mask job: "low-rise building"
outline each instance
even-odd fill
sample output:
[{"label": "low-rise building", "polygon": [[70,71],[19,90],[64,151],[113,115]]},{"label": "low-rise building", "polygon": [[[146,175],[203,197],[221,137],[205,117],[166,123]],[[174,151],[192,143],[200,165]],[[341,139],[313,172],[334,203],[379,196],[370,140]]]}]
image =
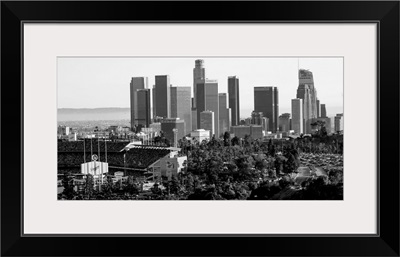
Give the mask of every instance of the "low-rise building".
[{"label": "low-rise building", "polygon": [[66,135],[67,137],[70,133],[70,128],[67,126],[60,126],[62,125],[58,126],[57,130],[57,134],[60,136]]},{"label": "low-rise building", "polygon": [[245,138],[246,134],[254,139],[260,139],[263,137],[262,126],[260,125],[251,125],[249,126],[232,126],[232,133],[235,134],[236,137],[241,138]]},{"label": "low-rise building", "polygon": [[210,140],[210,131],[208,130],[202,129],[199,129],[192,131],[190,134],[191,139],[195,140],[200,143],[204,140]]},{"label": "low-rise building", "polygon": [[171,180],[173,176],[177,176],[179,173],[183,171],[184,167],[184,162],[187,161],[187,156],[178,156],[177,152],[171,152],[171,155],[166,156],[163,158],[152,164],[149,168],[149,172],[152,173],[152,180],[155,181],[159,181],[163,179],[163,177],[168,178],[166,179]]}]

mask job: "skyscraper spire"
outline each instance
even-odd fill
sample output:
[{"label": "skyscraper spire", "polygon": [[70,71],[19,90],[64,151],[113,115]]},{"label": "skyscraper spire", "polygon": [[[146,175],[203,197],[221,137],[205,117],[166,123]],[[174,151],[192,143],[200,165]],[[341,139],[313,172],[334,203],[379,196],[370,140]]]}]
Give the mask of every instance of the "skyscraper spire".
[{"label": "skyscraper spire", "polygon": [[311,133],[311,124],[317,117],[317,92],[314,85],[313,75],[311,71],[303,69],[299,69],[299,85],[297,90],[297,94],[296,98],[303,99],[303,108],[304,130],[305,133]]}]

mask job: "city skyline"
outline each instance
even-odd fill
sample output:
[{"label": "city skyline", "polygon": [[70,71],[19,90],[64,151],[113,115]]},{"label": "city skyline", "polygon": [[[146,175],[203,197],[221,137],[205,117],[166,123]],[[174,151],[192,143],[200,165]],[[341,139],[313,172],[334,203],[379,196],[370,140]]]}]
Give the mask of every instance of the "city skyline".
[{"label": "city skyline", "polygon": [[[126,108],[130,106],[129,91],[129,81],[134,77],[148,77],[148,88],[152,89],[155,84],[155,77],[161,75],[168,75],[172,86],[184,86],[192,88],[191,93],[193,98],[193,69],[196,58],[58,58],[58,108],[96,108],[119,107]],[[298,73],[298,68],[308,69],[313,73],[315,86],[318,91],[318,98],[321,103],[325,104],[328,116],[334,116],[338,113],[343,113],[343,58],[200,58],[204,60],[204,66],[207,79],[214,79],[218,81],[218,93],[228,93],[228,77],[237,76],[240,81],[239,93],[240,97],[240,114],[241,118],[250,116],[254,108],[254,102],[253,89],[258,86],[276,86],[279,91],[279,115],[291,111],[291,99],[296,98],[296,92],[299,84]],[[88,101],[88,97],[94,97],[97,101]],[[123,79],[125,85],[121,85]]]},{"label": "city skyline", "polygon": [[[193,71],[193,87],[173,83],[170,73],[153,71],[154,75],[145,74],[140,77],[132,77],[129,87],[131,128],[115,125],[90,128],[86,125],[78,127],[57,126],[58,162],[57,199],[100,199],[155,200],[274,200],[343,199],[343,182],[337,178],[343,175],[331,175],[332,166],[316,165],[314,154],[342,155],[343,151],[344,113],[337,114],[334,118],[322,117],[318,120],[320,103],[317,99],[317,88],[314,84],[313,71],[300,68],[299,61],[296,69],[297,79],[292,84],[297,86],[296,97],[292,97],[291,87],[282,86],[280,81],[266,86],[248,80],[259,81],[276,74],[277,70],[273,68],[268,69],[257,60],[245,62],[230,60],[234,63],[239,63],[247,73],[244,78],[244,94],[254,92],[253,99],[242,94],[243,90],[241,77],[244,73],[230,72],[235,70],[225,58],[220,65],[234,76],[226,76],[221,73],[217,76],[210,75],[203,59],[196,59]],[[111,87],[97,84],[86,101],[100,100],[102,89],[106,91]],[[291,113],[280,114],[280,103],[286,101],[291,98]],[[251,117],[243,118],[243,105],[251,109]],[[338,169],[335,174],[342,173],[343,161],[336,157]],[[225,76],[227,80],[227,94],[220,84]],[[314,160],[304,163],[304,154],[308,154]],[[97,153],[93,154],[93,139],[97,140]],[[120,90],[113,88],[119,96],[124,95],[125,89]],[[337,79],[338,75],[330,70],[329,77]],[[282,69],[281,74],[289,78],[287,69]],[[147,82],[153,75],[155,79],[153,86]],[[106,95],[105,99],[121,100],[113,99],[113,95]],[[286,96],[280,97],[281,88]]]}]

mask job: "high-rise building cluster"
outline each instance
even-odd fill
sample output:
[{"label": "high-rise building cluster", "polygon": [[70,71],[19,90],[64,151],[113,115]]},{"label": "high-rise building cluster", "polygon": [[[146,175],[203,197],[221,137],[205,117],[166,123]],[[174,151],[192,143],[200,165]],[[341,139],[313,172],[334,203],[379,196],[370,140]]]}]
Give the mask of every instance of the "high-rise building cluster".
[{"label": "high-rise building cluster", "polygon": [[[335,120],[332,118],[327,116],[326,105],[320,103],[320,101],[317,97],[317,91],[314,85],[314,81],[313,74],[310,70],[300,69],[299,72],[299,83],[297,91],[296,99],[292,99],[292,121],[291,119],[292,128],[298,135],[303,133],[308,134],[312,133],[313,129],[313,124],[319,120],[324,122],[327,133],[334,133],[343,130],[343,125],[341,125],[343,122],[343,118],[335,118]],[[340,117],[344,117],[342,113]],[[337,123],[336,120],[340,120]],[[336,124],[339,124],[337,127]]]},{"label": "high-rise building cluster", "polygon": [[[343,130],[343,114],[339,114],[333,118],[327,117],[326,105],[321,103],[317,97],[317,93],[312,72],[304,69],[299,69],[298,77],[299,81],[296,96],[291,102],[291,113],[284,113],[279,116],[279,91],[277,86],[254,86],[254,110],[249,118],[245,120],[240,120],[239,77],[230,75],[227,79],[227,93],[220,93],[217,80],[207,78],[204,60],[195,60],[195,65],[193,69],[193,98],[191,94],[191,86],[171,86],[169,75],[156,75],[151,95],[147,77],[133,77],[130,84],[131,108],[131,129],[139,132],[142,127],[152,127],[152,124],[161,124],[161,130],[170,141],[176,140],[176,134],[180,138],[194,131],[208,131],[210,137],[214,136],[218,137],[227,131],[242,134],[249,131],[258,138],[260,136],[258,129],[270,133],[293,132],[297,134],[312,133],[315,121],[320,120],[324,122],[328,133],[332,133]],[[152,96],[153,109],[151,109],[150,98]],[[242,126],[249,126],[243,129]]]},{"label": "high-rise building cluster", "polygon": [[[239,121],[239,79],[235,76],[228,77],[228,93],[219,93],[217,80],[210,79],[206,78],[206,70],[204,66],[204,60],[196,60],[193,72],[193,99],[191,96],[191,87],[183,86],[171,86],[169,75],[155,75],[155,83],[152,90],[153,113],[151,116],[150,95],[150,91],[147,77],[136,77],[132,78],[130,86],[131,93],[130,97],[131,105],[131,129],[134,131],[139,131],[143,128],[151,127],[151,123],[160,123],[165,137],[170,140],[176,140],[170,135],[189,135],[190,132],[202,129],[209,131],[210,137],[214,135],[217,137],[229,130],[232,125],[237,125]],[[172,129],[175,129],[175,134],[171,133]]]}]

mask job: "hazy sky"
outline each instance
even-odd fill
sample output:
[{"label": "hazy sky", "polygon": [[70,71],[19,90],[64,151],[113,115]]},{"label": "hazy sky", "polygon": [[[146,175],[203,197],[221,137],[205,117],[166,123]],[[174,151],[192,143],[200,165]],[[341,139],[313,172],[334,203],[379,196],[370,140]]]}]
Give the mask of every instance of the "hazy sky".
[{"label": "hazy sky", "polygon": [[313,73],[315,85],[320,102],[326,105],[328,116],[333,116],[337,113],[343,113],[343,58],[337,58],[244,58],[237,57],[223,58],[204,58],[200,57],[180,58],[139,58],[135,57],[123,58],[94,58],[90,57],[84,58],[58,57],[58,108],[88,108],[111,107],[130,107],[129,88],[131,77],[140,77],[144,76],[149,78],[149,88],[153,87],[156,75],[170,75],[170,81],[173,86],[188,86],[193,87],[193,70],[196,59],[203,59],[207,79],[218,79],[219,92],[227,92],[227,76],[239,76],[240,94],[240,116],[244,118],[249,116],[254,107],[254,94],[253,87],[258,86],[277,86],[279,91],[279,113],[291,112],[291,99],[295,98],[298,85],[298,67],[308,69]]}]

